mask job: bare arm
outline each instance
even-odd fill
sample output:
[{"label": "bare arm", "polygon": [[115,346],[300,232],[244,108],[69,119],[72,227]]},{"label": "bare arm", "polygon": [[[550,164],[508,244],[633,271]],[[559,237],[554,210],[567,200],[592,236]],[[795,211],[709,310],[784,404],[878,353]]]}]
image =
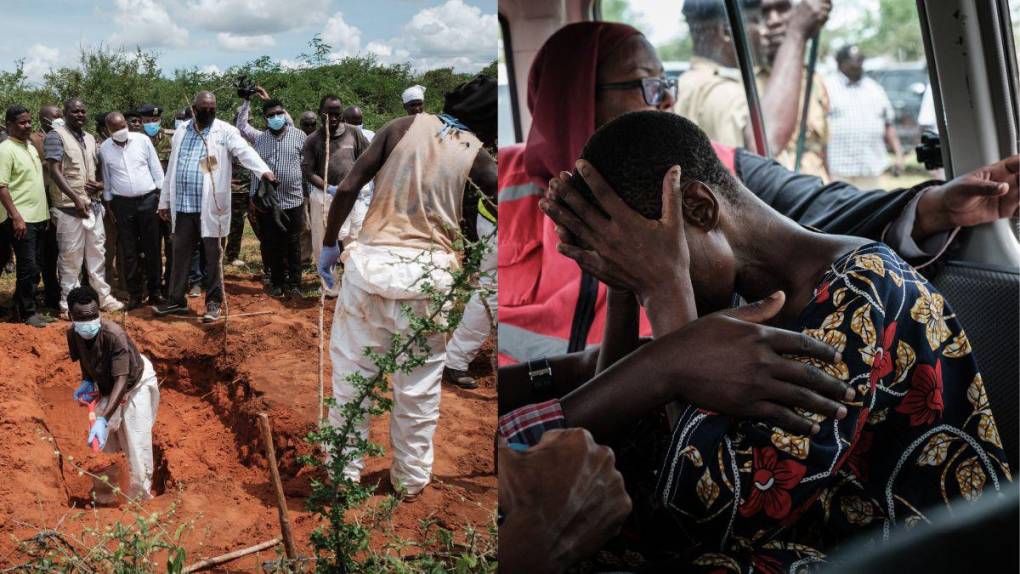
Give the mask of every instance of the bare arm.
[{"label": "bare arm", "polygon": [[597,374],[602,372],[639,346],[639,307],[634,294],[630,291],[608,287],[607,292],[607,312],[602,343],[595,372]]},{"label": "bare arm", "polygon": [[127,390],[127,375],[116,376],[113,388],[105,407],[102,412],[97,412],[97,416],[100,416],[108,420],[122,401]]},{"label": "bare arm", "polygon": [[894,166],[897,174],[902,169],[903,159],[901,147],[894,125],[888,122],[886,125],[884,136],[885,143],[888,149],[894,154],[895,158]]},{"label": "bare arm", "polygon": [[[789,30],[775,57],[770,76],[761,99],[763,116],[768,119],[765,126],[769,149],[777,155],[785,149],[796,132],[799,115],[801,111],[801,96],[803,89],[804,54],[806,43],[826,21],[831,7],[829,0],[804,0],[797,5],[789,24]],[[749,144],[754,141],[750,123],[745,128],[745,139]]]},{"label": "bare arm", "polygon": [[349,215],[361,189],[374,178],[397,142],[403,137],[414,118],[413,116],[405,116],[392,121],[381,128],[366,151],[358,158],[345,178],[338,186],[330,207],[322,245],[330,247],[335,244],[340,228]]},{"label": "bare arm", "polygon": [[[549,395],[555,397],[563,396],[585,383],[595,374],[596,361],[599,353],[599,347],[593,347],[583,351],[547,358],[551,370],[552,382]],[[527,362],[499,368],[497,380],[498,414],[502,415],[522,406],[539,401],[541,397],[534,396],[528,372],[529,370]]]},{"label": "bare arm", "polygon": [[12,221],[14,228],[14,235],[16,239],[21,239],[25,232],[26,226],[19,212],[15,206],[7,185],[2,185],[0,188],[0,203],[7,212]]},{"label": "bare arm", "polygon": [[324,190],[324,183],[321,174],[317,173],[315,166],[316,151],[313,144],[313,140],[310,135],[303,148],[303,154],[301,165],[302,173],[305,180],[318,189]]},{"label": "bare arm", "polygon": [[241,134],[248,142],[253,144],[258,136],[263,132],[251,126],[249,122],[250,108],[250,100],[245,99],[242,104],[237,116],[235,123],[235,127],[237,127]]}]

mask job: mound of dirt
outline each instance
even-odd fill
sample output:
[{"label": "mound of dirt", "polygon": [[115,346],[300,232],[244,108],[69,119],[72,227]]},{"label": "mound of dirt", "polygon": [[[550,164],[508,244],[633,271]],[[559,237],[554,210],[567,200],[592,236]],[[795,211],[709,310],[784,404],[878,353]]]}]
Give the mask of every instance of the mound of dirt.
[{"label": "mound of dirt", "polygon": [[[279,536],[275,503],[255,414],[268,412],[294,531],[302,554],[309,555],[308,535],[319,524],[305,509],[310,474],[297,459],[313,450],[304,438],[318,419],[318,300],[284,301],[269,298],[250,276],[227,275],[226,282],[230,315],[252,314],[208,326],[190,318],[158,318],[148,309],[138,309],[126,317],[125,326],[141,352],[153,362],[160,385],[160,403],[154,431],[155,499],[142,503],[147,510],[163,510],[176,503],[177,520],[193,524],[183,536],[189,563]],[[71,394],[82,377],[78,365],[69,361],[65,332],[68,323],[59,322],[41,329],[9,323],[0,327],[0,430],[4,439],[0,457],[0,568],[24,562],[17,543],[59,524],[61,531],[77,537],[84,528],[126,519],[123,508],[90,508],[92,480],[83,470],[99,470],[118,460],[124,476],[127,466],[121,455],[93,454],[85,443],[89,412],[71,401]],[[483,529],[491,522],[496,504],[492,438],[495,429],[496,389],[490,366],[491,344],[487,344],[471,368],[482,384],[475,391],[444,387],[439,427],[435,437],[434,482],[416,502],[399,506],[393,519],[396,534],[415,539],[422,521],[433,517],[452,529],[471,523]],[[367,461],[364,482],[379,484],[377,498],[388,492],[389,454]],[[271,549],[217,571],[248,572],[276,554]],[[388,416],[372,420],[372,439],[388,448]],[[324,380],[328,397],[331,379],[327,348]],[[333,303],[327,302],[325,333],[328,338]]]}]

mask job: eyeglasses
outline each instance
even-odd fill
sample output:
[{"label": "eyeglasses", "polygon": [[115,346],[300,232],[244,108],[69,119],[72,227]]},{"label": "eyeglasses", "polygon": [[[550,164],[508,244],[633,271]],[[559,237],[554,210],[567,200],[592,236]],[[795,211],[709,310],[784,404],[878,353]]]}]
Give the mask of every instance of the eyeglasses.
[{"label": "eyeglasses", "polygon": [[596,90],[641,88],[643,97],[646,104],[652,106],[657,106],[664,100],[667,93],[671,95],[672,98],[676,99],[677,89],[676,80],[664,77],[648,77],[626,82],[597,84]]}]

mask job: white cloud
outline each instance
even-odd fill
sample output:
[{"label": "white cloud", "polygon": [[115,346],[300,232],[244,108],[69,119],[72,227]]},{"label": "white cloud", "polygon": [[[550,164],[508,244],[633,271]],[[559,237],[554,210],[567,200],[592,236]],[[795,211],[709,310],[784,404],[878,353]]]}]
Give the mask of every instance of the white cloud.
[{"label": "white cloud", "polygon": [[452,66],[461,71],[475,71],[490,63],[497,56],[498,19],[496,14],[483,14],[480,8],[467,5],[461,0],[449,0],[442,5],[421,10],[404,26],[403,42],[413,58],[412,62],[418,69]]},{"label": "white cloud", "polygon": [[287,59],[282,59],[277,63],[283,68],[288,70],[301,69],[308,68],[309,66],[306,62]]},{"label": "white cloud", "polygon": [[325,18],[330,0],[189,0],[180,12],[193,24],[207,30],[248,35],[271,34],[295,29],[321,21]]},{"label": "white cloud", "polygon": [[36,83],[42,81],[44,74],[57,64],[60,54],[59,49],[50,47],[40,44],[34,44],[29,48],[27,56],[24,63],[23,70],[29,82]]},{"label": "white cloud", "polygon": [[187,30],[173,21],[164,7],[153,0],[116,0],[116,11],[113,18],[118,30],[109,37],[108,42],[116,46],[124,45],[130,47],[138,46],[143,48],[166,47],[183,47],[187,45],[189,35]]},{"label": "white cloud", "polygon": [[217,41],[220,47],[228,51],[238,51],[238,52],[259,50],[273,47],[276,43],[274,38],[269,34],[248,36],[242,35],[237,35],[227,32],[221,32],[217,34]]},{"label": "white cloud", "polygon": [[475,72],[492,62],[497,55],[498,21],[496,14],[483,14],[480,8],[467,5],[461,0],[449,0],[442,5],[421,10],[404,25],[402,36],[385,41],[370,41],[363,50],[375,56],[383,64],[410,63],[417,71],[450,66],[459,72]]},{"label": "white cloud", "polygon": [[201,72],[206,74],[210,74],[221,75],[222,73],[221,69],[217,65],[213,64],[209,64],[201,68]]},{"label": "white cloud", "polygon": [[321,39],[332,47],[332,57],[339,58],[355,55],[359,51],[361,39],[361,31],[356,27],[347,23],[344,18],[342,13],[338,11],[328,19],[321,34]]}]

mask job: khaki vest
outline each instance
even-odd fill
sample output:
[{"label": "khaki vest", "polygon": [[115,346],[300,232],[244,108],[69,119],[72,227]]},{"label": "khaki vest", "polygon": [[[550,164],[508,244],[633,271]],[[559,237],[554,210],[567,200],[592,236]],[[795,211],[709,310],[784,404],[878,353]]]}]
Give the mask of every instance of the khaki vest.
[{"label": "khaki vest", "polygon": [[441,139],[439,135],[444,125],[435,115],[423,113],[417,115],[376,176],[374,194],[357,241],[369,246],[414,248],[427,251],[442,250],[453,254],[455,242],[459,235],[464,191],[467,178],[476,156],[482,147],[479,139],[469,132],[451,129]]},{"label": "khaki vest", "polygon": [[[94,136],[84,131],[84,145],[65,127],[61,126],[52,128],[61,139],[63,146],[63,157],[61,163],[64,178],[70,187],[84,202],[86,206],[91,205],[91,199],[85,188],[86,181],[96,179],[97,154],[97,148]],[[56,184],[52,183],[49,189],[49,194],[51,206],[61,208],[74,208],[74,202],[63,193]]]}]

